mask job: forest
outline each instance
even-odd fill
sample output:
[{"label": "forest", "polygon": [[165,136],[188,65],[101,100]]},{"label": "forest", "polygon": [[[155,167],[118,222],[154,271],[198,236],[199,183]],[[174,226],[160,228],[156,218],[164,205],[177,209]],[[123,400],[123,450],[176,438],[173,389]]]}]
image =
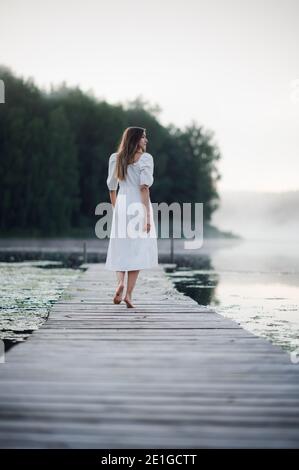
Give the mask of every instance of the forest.
[{"label": "forest", "polygon": [[139,96],[135,100],[125,103],[111,104],[94,96],[93,92],[84,92],[78,87],[70,87],[64,83],[51,87],[49,92],[38,87],[31,78],[27,79],[18,76],[5,66],[0,66],[0,78],[5,86],[5,102],[0,105],[0,181],[1,187],[0,210],[0,236],[56,236],[92,234],[96,221],[95,208],[101,202],[109,202],[109,193],[106,184],[109,156],[117,150],[124,129],[129,126],[145,127],[149,144],[146,149],[154,158],[154,183],[151,188],[151,202],[203,203],[204,223],[208,223],[219,204],[219,195],[217,191],[217,182],[221,177],[216,166],[221,156],[212,131],[192,120],[183,130],[171,123],[164,127],[159,121],[160,107],[152,105]]}]

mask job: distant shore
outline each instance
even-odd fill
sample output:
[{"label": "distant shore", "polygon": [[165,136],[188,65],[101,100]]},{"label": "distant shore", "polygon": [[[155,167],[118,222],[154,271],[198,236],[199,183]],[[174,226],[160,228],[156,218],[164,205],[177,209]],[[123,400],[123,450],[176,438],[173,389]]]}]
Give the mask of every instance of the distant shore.
[{"label": "distant shore", "polygon": [[[14,238],[0,238],[0,261],[3,262],[43,259],[61,261],[69,265],[77,265],[83,262],[105,262],[109,239],[85,238],[40,238],[36,237],[28,238]],[[159,262],[164,263],[173,262],[175,257],[191,258],[195,259],[199,256],[209,254],[211,250],[217,250],[217,247],[230,246],[234,246],[240,243],[240,240],[223,238],[208,238],[204,236],[202,246],[197,249],[185,249],[184,242],[189,240],[179,239],[173,239],[173,253],[172,255],[171,239],[158,239]]]}]

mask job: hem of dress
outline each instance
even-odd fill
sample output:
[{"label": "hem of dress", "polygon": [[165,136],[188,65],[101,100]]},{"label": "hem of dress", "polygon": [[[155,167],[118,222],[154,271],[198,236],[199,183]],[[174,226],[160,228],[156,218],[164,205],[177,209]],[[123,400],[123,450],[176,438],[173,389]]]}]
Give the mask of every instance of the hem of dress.
[{"label": "hem of dress", "polygon": [[153,269],[159,267],[159,263],[148,267],[117,267],[105,266],[103,267],[107,270],[114,271],[125,271],[142,270]]}]

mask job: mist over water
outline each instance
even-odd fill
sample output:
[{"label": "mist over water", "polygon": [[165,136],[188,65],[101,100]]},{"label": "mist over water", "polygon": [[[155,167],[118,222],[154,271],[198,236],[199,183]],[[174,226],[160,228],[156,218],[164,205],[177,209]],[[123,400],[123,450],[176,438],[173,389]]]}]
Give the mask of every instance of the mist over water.
[{"label": "mist over water", "polygon": [[234,320],[246,329],[259,336],[265,337],[288,352],[299,350],[299,235],[298,213],[299,207],[298,192],[284,194],[280,199],[277,195],[264,195],[253,193],[241,193],[231,192],[223,195],[222,206],[211,222],[221,229],[234,232],[244,238],[236,241],[204,239],[203,248],[195,254],[190,249],[189,257],[193,262],[178,256],[175,260],[178,269],[169,274],[178,289],[196,300],[199,304],[213,306],[216,311],[224,316]]},{"label": "mist over water", "polygon": [[216,225],[219,229],[232,231],[247,239],[256,240],[283,241],[299,241],[299,191],[290,191],[279,193],[244,191],[223,191],[219,193],[220,195],[220,206],[213,216],[212,223]]}]

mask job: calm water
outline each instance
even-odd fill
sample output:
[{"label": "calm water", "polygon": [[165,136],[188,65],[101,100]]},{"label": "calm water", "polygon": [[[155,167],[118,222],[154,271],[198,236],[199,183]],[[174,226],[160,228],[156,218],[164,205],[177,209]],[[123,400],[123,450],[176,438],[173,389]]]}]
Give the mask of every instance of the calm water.
[{"label": "calm water", "polygon": [[15,342],[23,341],[35,330],[46,321],[51,305],[58,299],[69,284],[71,282],[78,277],[82,270],[63,267],[62,263],[50,261],[31,261],[29,262],[22,262],[12,263],[0,262],[0,269],[1,300],[0,311],[0,339],[4,339],[11,344]]},{"label": "calm water", "polygon": [[[243,327],[257,335],[263,336],[288,351],[299,350],[299,244],[292,242],[287,243],[256,241],[237,242],[232,246],[220,241],[214,244],[205,243],[202,249],[193,254],[191,250],[174,260],[178,265],[176,271],[168,274],[180,291],[193,298],[200,304],[213,306],[217,312],[238,322]],[[1,298],[0,313],[0,338],[12,341],[23,341],[46,320],[52,304],[60,298],[68,285],[79,276],[82,270],[63,267],[60,262],[44,261],[32,261],[17,263],[0,263]]]},{"label": "calm water", "polygon": [[265,337],[287,351],[299,350],[299,243],[289,242],[244,241],[230,247],[219,245],[209,249],[202,248],[202,256],[198,256],[192,267],[182,260],[173,260],[178,264],[178,268],[169,275],[179,290],[194,299],[200,304],[213,306],[216,311],[224,316],[237,321],[241,326],[257,335]]}]

